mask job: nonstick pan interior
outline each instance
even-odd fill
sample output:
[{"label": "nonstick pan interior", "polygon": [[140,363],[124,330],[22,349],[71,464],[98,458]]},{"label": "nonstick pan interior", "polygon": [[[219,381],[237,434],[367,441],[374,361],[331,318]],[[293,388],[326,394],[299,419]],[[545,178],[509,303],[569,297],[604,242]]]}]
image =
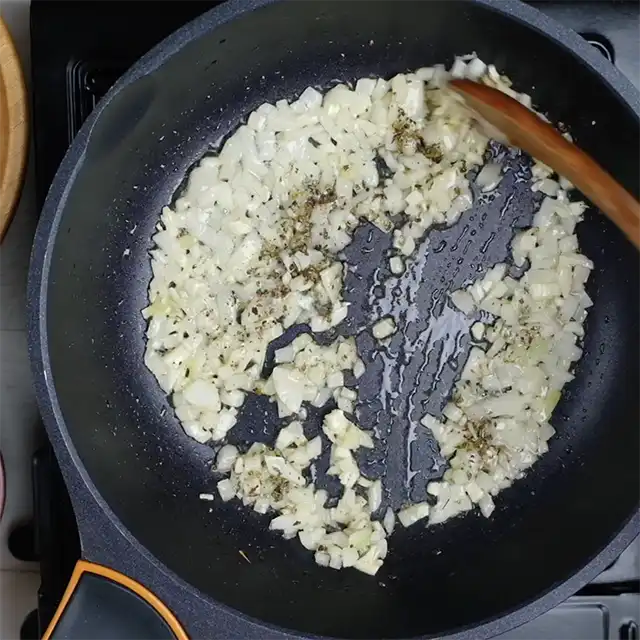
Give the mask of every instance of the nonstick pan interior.
[{"label": "nonstick pan interior", "polygon": [[[310,84],[321,87],[367,75],[388,76],[473,51],[512,77],[554,120],[567,123],[578,142],[637,196],[639,174],[637,117],[585,63],[538,32],[487,7],[469,2],[356,2],[270,3],[206,34],[112,96],[92,128],[88,148],[73,174],[48,248],[37,248],[34,260],[45,264],[45,356],[49,358],[64,436],[71,441],[98,492],[123,526],[168,568],[209,597],[265,622],[305,633],[360,638],[435,635],[478,624],[529,603],[579,570],[621,529],[638,505],[638,253],[602,215],[590,210],[578,232],[583,252],[596,263],[587,291],[596,302],[589,315],[582,360],[555,413],[551,449],[520,482],[502,493],[490,521],[473,512],[432,529],[419,525],[394,533],[385,565],[376,577],[318,568],[308,551],[267,531],[267,520],[233,504],[200,501],[199,493],[216,489],[209,467],[214,451],[189,439],[180,428],[167,401],[143,363],[145,322],[140,318],[150,277],[149,248],[161,206],[170,201],[189,167],[262,102],[293,97]],[[453,228],[432,231],[401,280],[387,278],[385,254],[391,240],[372,227],[362,227],[345,257],[350,266],[346,286],[353,313],[341,331],[356,334],[369,369],[360,387],[361,421],[375,424],[385,444],[367,463],[379,468],[384,457],[392,502],[421,497],[425,479],[438,473],[434,444],[414,425],[424,412],[440,409],[466,356],[468,323],[448,306],[445,295],[505,258],[514,228],[529,224],[537,199],[526,182],[527,162],[517,154],[493,147],[511,168],[496,194],[481,197]],[[267,439],[275,426],[273,408],[255,399],[248,404],[232,438],[241,439],[248,432]],[[407,327],[382,351],[361,328],[369,318],[389,312]],[[409,483],[408,463],[419,472]]]}]

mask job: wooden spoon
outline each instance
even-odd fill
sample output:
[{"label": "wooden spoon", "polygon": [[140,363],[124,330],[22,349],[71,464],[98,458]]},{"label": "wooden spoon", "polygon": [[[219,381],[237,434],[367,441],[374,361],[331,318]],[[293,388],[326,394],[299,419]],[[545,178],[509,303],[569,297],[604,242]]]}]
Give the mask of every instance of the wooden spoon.
[{"label": "wooden spoon", "polygon": [[566,139],[553,127],[517,101],[497,89],[465,79],[454,79],[449,82],[452,89],[463,97],[467,105],[505,136],[511,144],[520,148],[570,181],[621,229],[636,247],[640,249],[640,203],[592,158],[574,144]]}]

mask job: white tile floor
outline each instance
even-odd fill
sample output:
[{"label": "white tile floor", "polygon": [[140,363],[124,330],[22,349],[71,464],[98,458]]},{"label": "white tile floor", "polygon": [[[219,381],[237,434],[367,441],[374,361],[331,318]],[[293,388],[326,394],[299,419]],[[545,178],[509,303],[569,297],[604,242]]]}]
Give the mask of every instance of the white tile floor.
[{"label": "white tile floor", "polygon": [[[36,224],[35,197],[33,183],[33,157],[31,156],[26,181],[15,219],[0,249],[0,444],[5,466],[7,495],[4,513],[0,522],[0,640],[13,640],[19,638],[19,629],[26,614],[36,607],[36,596],[39,580],[37,565],[18,561],[7,550],[7,536],[14,526],[31,515],[31,461],[37,430],[37,411],[31,383],[28,359],[25,320],[25,288],[31,241]],[[0,0],[0,14],[7,24],[16,44],[28,79],[29,73],[29,2],[24,0]]]},{"label": "white tile floor", "polygon": [[36,605],[36,592],[39,581],[39,574],[27,572],[21,572],[1,571],[0,576],[0,590],[1,596],[0,615],[0,639],[5,640],[18,640],[20,628],[27,613],[34,609]]}]

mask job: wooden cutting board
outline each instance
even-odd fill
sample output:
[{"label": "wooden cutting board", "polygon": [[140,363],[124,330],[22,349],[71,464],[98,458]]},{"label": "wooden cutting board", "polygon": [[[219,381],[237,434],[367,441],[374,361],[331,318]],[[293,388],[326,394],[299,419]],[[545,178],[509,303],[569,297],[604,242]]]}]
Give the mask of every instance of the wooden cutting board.
[{"label": "wooden cutting board", "polygon": [[26,90],[20,61],[8,30],[3,20],[0,17],[0,241],[3,239],[12,219],[19,197],[23,181],[28,149],[28,122]]}]

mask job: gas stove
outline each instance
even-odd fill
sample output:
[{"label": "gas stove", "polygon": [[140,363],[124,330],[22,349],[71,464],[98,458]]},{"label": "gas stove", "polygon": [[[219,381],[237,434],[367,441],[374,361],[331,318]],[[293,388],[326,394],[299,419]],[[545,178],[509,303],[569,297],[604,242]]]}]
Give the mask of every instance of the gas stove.
[{"label": "gas stove", "polygon": [[[85,119],[111,85],[135,60],[181,25],[219,3],[214,1],[165,1],[159,5],[133,0],[126,3],[98,0],[90,3],[58,0],[31,0],[31,23],[33,107],[37,196],[40,208],[62,157]],[[631,640],[639,637],[640,607],[640,542],[639,538],[601,575],[574,597],[528,624],[501,636],[501,640],[520,639],[580,640],[617,638]],[[40,638],[56,610],[80,552],[79,539],[71,505],[51,447],[46,446],[35,454],[33,467],[36,543],[42,578],[38,604],[38,623]],[[540,0],[531,4],[578,32],[624,73],[640,89],[640,60],[638,49],[640,6],[637,2],[569,0],[560,1]]]}]

